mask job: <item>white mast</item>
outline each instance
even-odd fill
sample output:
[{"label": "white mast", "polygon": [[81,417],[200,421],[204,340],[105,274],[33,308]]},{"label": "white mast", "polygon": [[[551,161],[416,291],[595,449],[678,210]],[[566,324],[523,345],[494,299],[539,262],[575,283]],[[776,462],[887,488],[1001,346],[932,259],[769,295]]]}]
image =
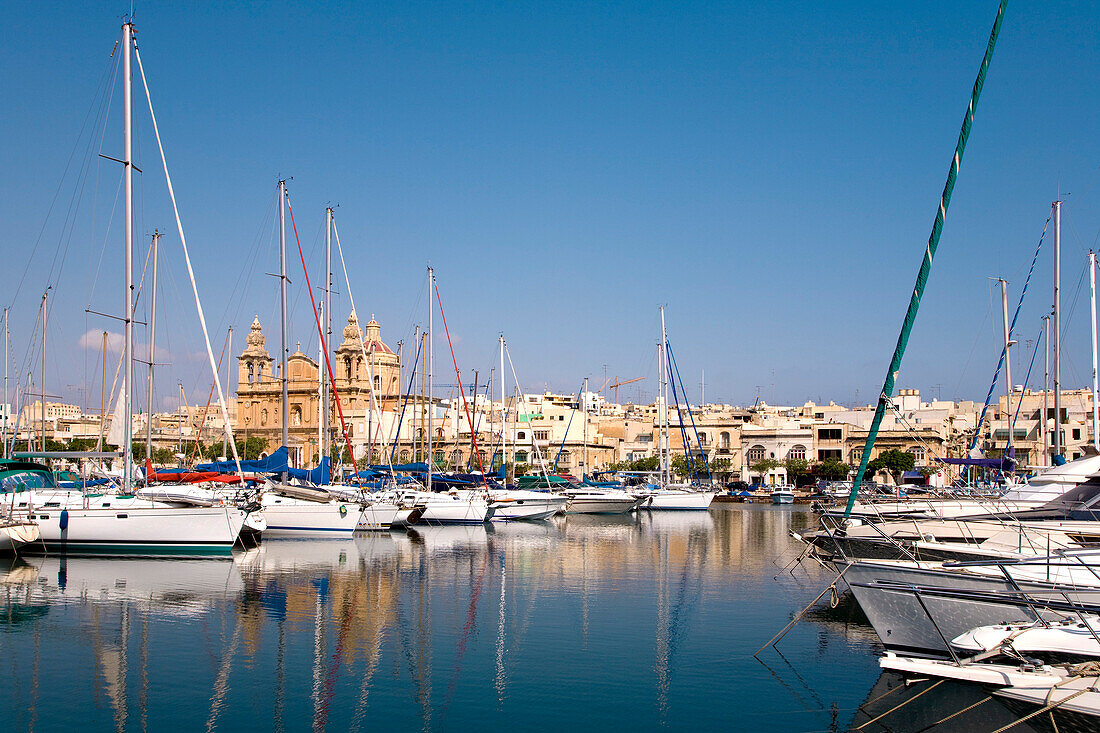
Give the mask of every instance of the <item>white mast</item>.
[{"label": "white mast", "polygon": [[[282,383],[281,402],[281,435],[282,445],[287,447],[289,452],[288,421],[288,355],[287,332],[287,289],[286,256],[285,208],[286,198],[286,181],[281,179],[278,183],[279,207],[280,286],[281,319],[280,323],[281,341],[281,379]],[[286,480],[285,473],[282,479]]]},{"label": "white mast", "polygon": [[505,343],[503,334],[499,334],[500,381],[501,411],[501,439],[502,467],[504,470],[504,483],[507,484],[507,449],[506,451],[507,413],[505,391],[504,348]]},{"label": "white mast", "polygon": [[1092,350],[1092,371],[1093,385],[1092,389],[1093,435],[1093,446],[1100,453],[1100,404],[1098,404],[1098,392],[1100,392],[1100,383],[1098,383],[1097,358],[1097,323],[1096,300],[1096,254],[1090,250],[1089,256],[1091,320]]},{"label": "white mast", "polygon": [[434,358],[433,327],[433,299],[434,272],[432,267],[428,267],[428,305],[429,311],[427,339],[428,343],[428,357],[427,361],[428,375],[427,404],[427,461],[428,465],[427,480],[427,489],[432,490],[432,472],[434,460],[432,416],[433,408],[433,374]]},{"label": "white mast", "polygon": [[[325,347],[325,339],[322,333],[318,346],[318,372],[319,376],[318,387],[318,428],[317,437],[318,463],[325,454],[324,447],[324,437],[325,427],[324,423],[325,409],[325,369],[324,365]],[[323,299],[318,305],[320,312],[320,316],[323,320],[326,312]]]},{"label": "white mast", "polygon": [[584,382],[582,395],[583,407],[583,440],[584,444],[583,451],[583,457],[582,480],[583,481],[588,471],[588,447],[587,443],[588,439],[588,377],[584,377]]},{"label": "white mast", "polygon": [[668,356],[669,342],[664,330],[664,306],[661,306],[661,342],[659,359],[661,377],[660,392],[661,444],[661,484],[669,484],[672,480],[672,474],[669,453],[671,449],[669,442],[669,367]]},{"label": "white mast", "polygon": [[150,331],[148,354],[147,412],[146,421],[146,459],[151,461],[152,455],[152,437],[151,439],[154,391],[155,336],[158,267],[159,231],[155,230],[152,236],[152,280],[149,327]]},{"label": "white mast", "polygon": [[40,387],[41,427],[41,448],[44,453],[47,449],[46,434],[46,406],[45,401],[46,397],[45,386],[46,345],[47,329],[48,294],[48,289],[43,293],[41,308],[41,321],[42,325],[41,336],[42,340],[41,349],[41,383]]},{"label": "white mast", "polygon": [[129,20],[122,26],[123,36],[122,74],[123,78],[124,138],[125,240],[125,261],[124,358],[124,381],[125,403],[123,433],[123,480],[122,489],[125,494],[131,493],[133,478],[131,457],[133,397],[133,274],[132,251],[133,235],[132,130],[131,67],[132,24]]},{"label": "white mast", "polygon": [[[324,312],[324,334],[321,346],[323,352],[322,356],[328,353],[332,333],[331,324],[332,315],[331,304],[332,275],[331,266],[331,236],[333,224],[333,209],[329,206],[326,210],[326,245],[325,266],[326,270]],[[321,381],[322,387],[320,421],[320,448],[322,456],[328,455],[329,421],[329,398],[330,386],[328,380],[328,375],[323,362],[319,362],[319,367],[323,373]]]},{"label": "white mast", "polygon": [[1004,278],[999,279],[1002,298],[1003,336],[1005,355],[1006,394],[1007,416],[1007,434],[1005,456],[1007,456],[1012,447],[1013,437],[1012,432],[1013,424],[1012,399],[1013,391],[1010,348],[1012,344],[1010,340],[1010,327],[1008,319],[1007,282]]},{"label": "white mast", "polygon": [[4,331],[4,379],[3,388],[5,409],[3,417],[3,430],[0,434],[0,444],[2,444],[2,455],[7,458],[7,430],[9,425],[11,409],[11,404],[8,387],[9,347],[8,310],[6,306],[3,311]]},{"label": "white mast", "polygon": [[[226,360],[226,366],[227,370],[226,379],[226,392],[228,393],[230,385],[232,384],[232,343],[233,327],[229,325],[228,330],[226,352],[230,358]],[[235,450],[235,445],[233,446],[234,450],[230,452],[229,445],[229,430],[223,428],[223,448],[222,457],[225,461]]]},{"label": "white mast", "polygon": [[1048,422],[1049,408],[1048,404],[1050,365],[1050,315],[1046,315],[1042,317],[1044,324],[1044,371],[1043,394],[1043,411],[1040,423],[1043,451],[1043,465],[1047,465],[1050,457],[1049,448],[1049,437]]},{"label": "white mast", "polygon": [[1054,397],[1055,424],[1053,442],[1055,456],[1060,456],[1062,452],[1061,425],[1061,414],[1060,325],[1060,217],[1061,201],[1053,202],[1055,228],[1054,281]]}]

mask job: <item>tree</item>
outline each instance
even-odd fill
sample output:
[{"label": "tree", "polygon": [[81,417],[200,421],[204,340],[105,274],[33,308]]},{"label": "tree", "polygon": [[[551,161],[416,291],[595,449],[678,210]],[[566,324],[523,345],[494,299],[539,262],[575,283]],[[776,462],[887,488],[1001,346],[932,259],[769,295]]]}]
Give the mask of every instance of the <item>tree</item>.
[{"label": "tree", "polygon": [[712,473],[716,475],[725,475],[729,473],[732,466],[732,460],[726,456],[722,458],[716,458],[710,461],[710,468]]},{"label": "tree", "polygon": [[817,477],[828,481],[838,481],[846,479],[851,469],[849,465],[834,458],[830,458],[815,464],[812,470]]},{"label": "tree", "polygon": [[751,465],[750,468],[754,473],[764,474],[782,465],[780,461],[769,458],[765,458]]},{"label": "tree", "polygon": [[786,458],[783,463],[787,473],[788,480],[797,486],[807,484],[807,478],[810,474],[809,462],[805,459],[797,458]]},{"label": "tree", "polygon": [[635,472],[650,471],[655,471],[659,469],[659,459],[656,455],[631,461],[625,461],[612,463],[608,465],[608,471],[631,471]]},{"label": "tree", "polygon": [[911,453],[895,449],[890,449],[882,452],[879,456],[868,463],[867,468],[873,474],[883,470],[888,471],[896,484],[900,484],[902,475],[906,471],[912,470],[915,464],[915,456]]}]

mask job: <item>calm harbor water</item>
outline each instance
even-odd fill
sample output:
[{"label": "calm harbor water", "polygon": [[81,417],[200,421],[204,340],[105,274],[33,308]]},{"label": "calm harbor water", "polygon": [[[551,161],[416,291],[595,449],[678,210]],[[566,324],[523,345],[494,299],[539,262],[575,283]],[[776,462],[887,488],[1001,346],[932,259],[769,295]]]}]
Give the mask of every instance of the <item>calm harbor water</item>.
[{"label": "calm harbor water", "polygon": [[[800,551],[787,532],[811,525],[814,516],[798,507],[729,505],[703,513],[644,513],[636,517],[567,516],[547,522],[421,529],[337,540],[272,540],[230,559],[189,560],[28,558],[0,567],[0,728],[13,731],[306,730],[359,731],[382,725],[394,730],[492,731],[585,729],[630,730],[845,730],[873,718],[877,698],[899,683],[879,673],[875,635],[846,604],[815,611],[759,662],[751,656],[832,579],[830,573],[802,564],[790,572],[785,567]],[[961,698],[935,703],[943,694],[970,695],[941,689],[916,701],[907,720],[931,722],[965,706]],[[891,706],[910,691],[901,688],[882,699]],[[891,719],[891,730],[910,729]]]}]

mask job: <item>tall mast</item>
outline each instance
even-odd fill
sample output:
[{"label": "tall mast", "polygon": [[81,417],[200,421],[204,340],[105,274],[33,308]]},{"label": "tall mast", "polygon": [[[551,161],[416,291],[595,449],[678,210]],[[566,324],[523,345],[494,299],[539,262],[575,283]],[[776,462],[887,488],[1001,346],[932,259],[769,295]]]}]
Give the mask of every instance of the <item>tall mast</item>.
[{"label": "tall mast", "polygon": [[125,258],[124,361],[124,377],[125,409],[123,415],[123,493],[130,494],[133,479],[131,455],[133,399],[133,276],[132,250],[133,240],[132,125],[131,64],[132,24],[129,20],[123,25],[123,51],[122,60],[124,120]]},{"label": "tall mast", "polygon": [[1049,431],[1048,427],[1049,413],[1048,397],[1049,393],[1050,359],[1050,315],[1046,315],[1042,317],[1044,324],[1044,371],[1043,394],[1043,410],[1040,425],[1042,437],[1043,455],[1043,465],[1047,465],[1050,457],[1049,446]]},{"label": "tall mast", "polygon": [[41,373],[40,396],[41,430],[41,449],[44,453],[47,449],[46,436],[46,406],[45,401],[46,397],[45,386],[46,347],[47,325],[48,297],[48,288],[42,296],[41,313],[41,322],[42,326],[41,335]]},{"label": "tall mast", "polygon": [[[331,235],[333,224],[333,209],[329,206],[326,210],[326,244],[325,267],[326,271],[324,311],[325,324],[323,342],[321,346],[325,355],[329,352],[332,330],[331,324],[332,316],[331,294],[332,286],[331,253]],[[319,370],[322,376],[322,387],[320,420],[321,424],[320,447],[322,456],[328,455],[329,423],[329,395],[331,386],[329,385],[327,371],[323,368]]]},{"label": "tall mast", "polygon": [[1054,352],[1054,400],[1055,424],[1053,442],[1055,456],[1060,456],[1062,452],[1061,425],[1061,397],[1060,312],[1060,219],[1061,201],[1055,201],[1053,205],[1054,209],[1055,235],[1054,274],[1054,340],[1053,344]]},{"label": "tall mast", "polygon": [[1008,318],[1007,281],[999,278],[1002,300],[1003,336],[1005,355],[1005,361],[1007,420],[1007,434],[1005,456],[1008,456],[1012,448],[1013,438],[1012,432],[1013,424],[1012,400],[1013,390],[1010,348],[1012,344],[1010,340],[1010,327]]},{"label": "tall mast", "polygon": [[3,311],[4,331],[4,377],[3,388],[4,398],[3,431],[0,437],[0,444],[2,444],[3,457],[7,458],[6,439],[6,435],[10,418],[11,407],[8,390],[8,369],[9,361],[8,357],[9,347],[8,310],[6,306]]},{"label": "tall mast", "polygon": [[661,338],[659,360],[661,378],[660,387],[660,408],[662,452],[662,483],[670,483],[670,458],[669,454],[670,448],[669,440],[668,409],[667,397],[668,387],[667,338],[663,305],[660,309],[661,327]]},{"label": "tall mast", "polygon": [[505,343],[503,334],[499,334],[500,383],[501,409],[501,437],[502,467],[504,470],[504,481],[507,485],[507,444],[506,440],[507,426],[507,413],[505,389],[504,351]]},{"label": "tall mast", "polygon": [[583,481],[588,471],[588,447],[587,443],[588,437],[588,376],[584,380],[582,396],[583,410],[583,457],[582,480]]},{"label": "tall mast", "polygon": [[[226,360],[226,366],[227,370],[226,379],[226,388],[227,394],[232,383],[232,367],[231,369],[233,349],[232,345],[233,327],[229,325],[228,330],[226,352],[230,358]],[[231,455],[230,447],[228,443],[229,430],[223,428],[223,450],[222,454],[223,460],[228,459]],[[227,415],[228,411],[222,413]],[[239,411],[239,404],[237,407]]]},{"label": "tall mast", "polygon": [[[322,333],[318,346],[318,373],[319,377],[318,386],[318,417],[317,440],[318,462],[325,454],[324,444],[325,422],[325,374],[326,370],[324,364],[326,340]],[[325,317],[326,311],[324,301],[321,301],[318,305],[321,319]]]},{"label": "tall mast", "polygon": [[281,400],[281,444],[289,449],[288,412],[288,354],[287,331],[287,293],[285,210],[286,198],[286,181],[281,179],[278,183],[279,206],[280,290],[281,318],[280,322],[281,344],[281,379],[282,383]]},{"label": "tall mast", "polygon": [[1093,435],[1093,446],[1100,453],[1100,404],[1098,404],[1098,392],[1100,392],[1100,383],[1098,383],[1097,358],[1097,324],[1096,301],[1096,253],[1090,250],[1089,256],[1091,320],[1092,350],[1092,371],[1093,385],[1092,389]]},{"label": "tall mast", "polygon": [[154,392],[154,376],[157,292],[159,231],[155,230],[152,236],[152,280],[149,323],[150,335],[148,349],[148,367],[146,437],[146,459],[151,461],[152,455],[152,436],[151,438]]},{"label": "tall mast", "polygon": [[434,354],[433,333],[433,296],[434,274],[433,268],[428,267],[428,305],[429,309],[427,339],[428,343],[427,376],[428,381],[427,394],[427,456],[428,460],[427,485],[429,491],[432,487],[432,472],[434,460],[432,425],[432,407]]}]

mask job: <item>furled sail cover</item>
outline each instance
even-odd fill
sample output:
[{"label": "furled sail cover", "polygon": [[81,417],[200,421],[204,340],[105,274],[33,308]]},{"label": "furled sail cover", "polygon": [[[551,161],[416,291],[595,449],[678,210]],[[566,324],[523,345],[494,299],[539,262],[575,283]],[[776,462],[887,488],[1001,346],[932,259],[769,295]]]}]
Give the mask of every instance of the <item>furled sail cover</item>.
[{"label": "furled sail cover", "polygon": [[[289,471],[288,458],[288,450],[286,446],[282,446],[266,458],[254,460],[240,460],[240,468],[241,472],[258,473],[283,473]],[[199,464],[194,467],[194,471],[210,471],[234,473],[238,470],[235,461],[220,461],[211,463]]]}]

